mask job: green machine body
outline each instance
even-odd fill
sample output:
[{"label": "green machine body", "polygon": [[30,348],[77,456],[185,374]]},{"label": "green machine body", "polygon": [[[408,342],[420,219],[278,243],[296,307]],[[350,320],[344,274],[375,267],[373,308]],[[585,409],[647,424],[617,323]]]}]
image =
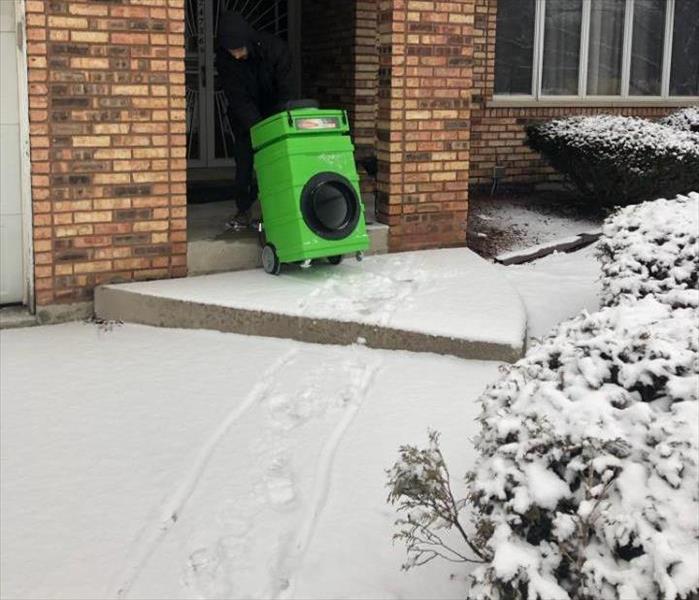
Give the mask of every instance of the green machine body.
[{"label": "green machine body", "polygon": [[345,254],[354,254],[359,260],[369,245],[364,212],[346,111],[314,108],[295,108],[272,116],[255,125],[251,132],[265,241],[262,253],[263,265],[267,272],[278,274],[282,263],[308,262],[313,259],[325,258],[337,265]]}]

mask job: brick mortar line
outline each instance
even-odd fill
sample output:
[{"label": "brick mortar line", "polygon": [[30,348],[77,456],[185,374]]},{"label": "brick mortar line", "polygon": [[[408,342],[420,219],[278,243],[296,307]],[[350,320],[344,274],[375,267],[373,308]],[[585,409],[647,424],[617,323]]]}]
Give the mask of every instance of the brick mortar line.
[{"label": "brick mortar line", "polygon": [[[407,109],[407,100],[406,93],[407,89],[408,67],[408,6],[406,2],[403,9],[403,65],[402,88],[402,106],[404,115]],[[405,214],[402,200],[405,196],[406,175],[405,166],[405,161],[407,152],[406,143],[406,130],[407,120],[404,116],[401,121],[401,149],[400,153],[401,173],[400,195],[401,205],[401,239],[404,235],[403,226],[405,222]]]}]

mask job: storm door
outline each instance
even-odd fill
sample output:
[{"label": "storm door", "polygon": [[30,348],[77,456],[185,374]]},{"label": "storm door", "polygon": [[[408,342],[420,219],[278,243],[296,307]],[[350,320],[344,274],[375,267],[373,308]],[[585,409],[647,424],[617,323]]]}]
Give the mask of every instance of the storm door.
[{"label": "storm door", "polygon": [[[299,28],[297,24],[299,16],[299,0],[186,0],[185,18],[187,135],[187,155],[189,168],[226,169],[233,166],[233,133],[227,114],[227,101],[221,87],[214,64],[215,42],[221,15],[228,10],[234,10],[241,13],[255,29],[272,33],[287,41],[294,61],[294,69],[298,70]],[[298,81],[298,72],[294,76]]]}]

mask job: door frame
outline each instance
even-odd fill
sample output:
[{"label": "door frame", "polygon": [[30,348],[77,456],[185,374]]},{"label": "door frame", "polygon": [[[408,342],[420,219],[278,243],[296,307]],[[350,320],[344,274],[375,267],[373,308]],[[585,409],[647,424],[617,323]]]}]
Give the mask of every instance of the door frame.
[{"label": "door frame", "polygon": [[22,216],[22,239],[23,275],[24,279],[23,304],[28,307],[32,314],[35,310],[34,277],[33,215],[32,202],[30,130],[29,123],[29,97],[26,22],[25,0],[14,0],[15,7],[16,47],[18,86],[19,137],[20,141],[20,185]]}]

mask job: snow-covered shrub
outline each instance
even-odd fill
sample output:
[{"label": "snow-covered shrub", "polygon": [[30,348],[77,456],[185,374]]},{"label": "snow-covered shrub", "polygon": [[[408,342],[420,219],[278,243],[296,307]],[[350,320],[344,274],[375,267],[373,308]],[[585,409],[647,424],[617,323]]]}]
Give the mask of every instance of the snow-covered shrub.
[{"label": "snow-covered shrub", "polygon": [[476,507],[475,518],[484,554],[492,555],[492,561],[474,570],[469,599],[682,599],[699,589],[699,499],[697,462],[699,453],[699,404],[698,323],[695,309],[673,309],[650,296],[631,305],[610,307],[593,314],[584,314],[561,325],[556,332],[533,349],[482,396],[481,434],[475,443],[481,456],[470,478],[470,498]]},{"label": "snow-covered shrub", "polygon": [[[397,537],[406,542],[410,558],[406,566],[415,566],[439,556],[449,560],[478,563],[470,575],[468,598],[476,600],[607,600],[699,600],[699,354],[698,261],[699,193],[663,199],[620,210],[606,221],[600,246],[605,306],[598,313],[584,313],[562,324],[482,394],[481,431],[475,443],[480,458],[468,476],[468,500],[454,498],[436,434],[431,434],[429,449],[401,448],[401,459],[390,472],[391,500],[408,514]],[[435,530],[456,528],[462,544],[450,547]]]},{"label": "snow-covered shrub", "polygon": [[693,191],[686,196],[679,196],[672,200],[662,199],[624,208],[606,221],[603,227],[603,234],[598,246],[598,255],[602,264],[602,301],[606,306],[623,303],[652,294],[660,301],[676,307],[699,306],[699,204],[699,193]]},{"label": "snow-covered shrub", "polygon": [[682,131],[660,124],[637,118],[603,115],[599,116],[574,117],[533,125],[527,128],[527,144],[542,155],[551,165],[570,179],[582,193],[607,206],[625,205],[665,196],[671,196],[699,189],[699,134],[688,131]]},{"label": "snow-covered shrub", "polygon": [[[440,558],[453,562],[484,563],[489,557],[471,540],[460,520],[460,514],[466,503],[465,499],[455,499],[452,490],[449,472],[439,446],[438,432],[431,431],[429,435],[429,448],[419,449],[414,446],[404,446],[400,448],[400,458],[387,473],[389,491],[388,502],[398,505],[398,510],[406,516],[396,521],[399,530],[394,536],[394,540],[404,541],[408,553],[408,560],[403,566],[404,570],[423,565],[436,558]],[[457,540],[468,548],[463,549],[444,537],[441,531],[455,529],[461,537]]]},{"label": "snow-covered shrub", "polygon": [[679,130],[688,131],[699,133],[699,107],[687,107],[672,113],[658,122],[662,124]]}]

